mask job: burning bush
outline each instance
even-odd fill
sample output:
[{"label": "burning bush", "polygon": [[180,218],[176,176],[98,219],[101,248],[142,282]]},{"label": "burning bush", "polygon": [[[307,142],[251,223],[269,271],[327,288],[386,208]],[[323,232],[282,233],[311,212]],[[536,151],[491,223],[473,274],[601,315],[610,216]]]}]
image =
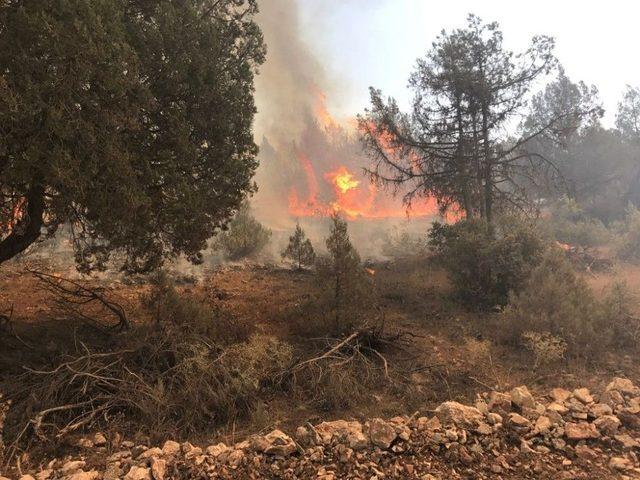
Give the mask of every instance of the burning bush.
[{"label": "burning bush", "polygon": [[289,237],[289,243],[281,255],[283,259],[288,259],[292,260],[293,264],[298,270],[302,270],[303,266],[308,266],[313,265],[316,259],[316,255],[310,240],[306,236],[299,224],[296,224],[295,234]]},{"label": "burning bush", "polygon": [[488,225],[481,221],[461,221],[452,225],[434,223],[430,233],[429,245],[433,248],[437,259],[444,267],[448,273],[458,297],[468,306],[484,309],[506,305],[510,290],[518,290],[540,258],[545,247],[543,240],[530,226],[517,219],[503,219],[495,227],[493,233],[488,233]]},{"label": "burning bush", "polygon": [[219,234],[214,244],[215,250],[221,250],[227,259],[232,260],[238,260],[259,254],[269,242],[271,235],[271,231],[265,227],[253,217],[249,203],[245,201],[228,226],[228,230]]}]

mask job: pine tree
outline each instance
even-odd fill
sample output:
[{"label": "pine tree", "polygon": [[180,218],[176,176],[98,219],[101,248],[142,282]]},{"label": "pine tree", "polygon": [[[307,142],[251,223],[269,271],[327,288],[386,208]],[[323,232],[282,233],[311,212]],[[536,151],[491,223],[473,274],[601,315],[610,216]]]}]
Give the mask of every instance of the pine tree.
[{"label": "pine tree", "polygon": [[332,222],[329,236],[326,240],[326,245],[330,256],[322,258],[318,265],[318,277],[330,301],[334,313],[336,332],[342,330],[355,322],[358,306],[367,295],[367,283],[359,254],[350,241],[347,224],[337,213],[331,217]]},{"label": "pine tree", "polygon": [[226,258],[230,260],[239,260],[243,258],[254,256],[261,252],[269,242],[272,232],[261,224],[251,213],[251,208],[249,203],[245,200],[241,205],[238,211],[229,224],[228,230],[218,235],[214,244],[214,248],[222,251]]},{"label": "pine tree", "polygon": [[289,237],[289,243],[285,250],[281,254],[283,259],[288,258],[292,260],[296,266],[298,270],[302,270],[303,266],[310,266],[315,262],[316,256],[311,241],[306,236],[304,231],[297,222],[295,231],[293,235]]}]

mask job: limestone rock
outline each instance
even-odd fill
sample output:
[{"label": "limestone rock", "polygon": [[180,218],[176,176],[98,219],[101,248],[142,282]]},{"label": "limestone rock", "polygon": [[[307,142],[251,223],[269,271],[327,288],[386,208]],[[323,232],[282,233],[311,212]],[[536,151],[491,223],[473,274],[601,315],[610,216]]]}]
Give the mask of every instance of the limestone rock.
[{"label": "limestone rock", "polygon": [[174,456],[180,453],[181,449],[180,444],[176,442],[171,440],[167,440],[164,444],[162,448],[163,454],[167,456]]},{"label": "limestone rock", "polygon": [[564,427],[565,431],[565,435],[568,439],[573,440],[580,440],[600,438],[600,434],[596,428],[594,424],[583,422],[577,423],[567,422]]},{"label": "limestone rock", "polygon": [[334,439],[340,442],[344,442],[352,449],[357,450],[366,448],[369,444],[368,438],[364,435],[361,422],[338,420],[331,422],[324,422],[316,426],[315,429],[324,445],[329,445]]},{"label": "limestone rock", "polygon": [[87,462],[79,460],[74,461],[69,461],[64,464],[60,470],[63,475],[68,475],[76,472],[84,468]]},{"label": "limestone rock", "polygon": [[636,448],[640,447],[640,442],[639,442],[628,434],[624,433],[626,434],[615,435],[615,440],[621,444],[624,448],[629,449]]},{"label": "limestone rock", "polygon": [[566,401],[571,397],[571,392],[565,389],[561,388],[555,388],[551,390],[550,395],[554,402],[561,404]]},{"label": "limestone rock", "polygon": [[480,411],[473,407],[466,406],[456,402],[449,401],[443,403],[436,408],[436,414],[441,422],[444,424],[453,424],[461,428],[467,428],[472,429],[477,427],[482,422],[484,418]]},{"label": "limestone rock", "polygon": [[574,397],[584,404],[588,404],[593,402],[594,401],[592,395],[591,397],[590,391],[586,388],[578,388],[580,389],[575,389],[573,392]]},{"label": "limestone rock", "polygon": [[123,480],[152,480],[150,469],[142,467],[133,466],[125,476]]},{"label": "limestone rock", "polygon": [[611,407],[609,405],[602,403],[601,403],[593,405],[590,409],[590,413],[596,418],[598,418],[607,415],[612,415],[613,412]]},{"label": "limestone rock", "polygon": [[510,394],[493,391],[490,395],[489,400],[487,407],[488,411],[493,412],[499,412],[506,413],[510,412],[511,408],[511,402],[512,400]]},{"label": "limestone rock", "polygon": [[257,437],[252,444],[255,450],[262,452],[268,455],[288,456],[295,452],[297,448],[293,439],[280,430],[277,429],[262,437]]},{"label": "limestone rock", "polygon": [[616,416],[610,415],[605,415],[596,419],[593,423],[600,433],[607,435],[612,435],[616,433],[621,424],[620,420]]},{"label": "limestone rock", "polygon": [[156,458],[152,458],[150,463],[151,471],[152,476],[154,480],[164,480],[166,472],[166,467],[167,465],[165,459]]},{"label": "limestone rock", "polygon": [[372,444],[382,449],[388,449],[397,436],[395,428],[390,424],[379,418],[374,418],[369,425],[369,435]]},{"label": "limestone rock", "polygon": [[622,471],[626,470],[630,468],[630,462],[626,458],[620,457],[612,457],[609,462],[609,467],[613,470]]},{"label": "limestone rock", "polygon": [[634,385],[631,380],[618,377],[616,377],[607,385],[606,390],[608,392],[613,391],[617,391],[626,394],[630,395],[634,395],[640,393],[640,389]]},{"label": "limestone rock", "polygon": [[521,408],[528,408],[535,409],[536,405],[535,399],[533,397],[526,386],[520,386],[512,389],[510,393],[512,403],[516,405]]}]

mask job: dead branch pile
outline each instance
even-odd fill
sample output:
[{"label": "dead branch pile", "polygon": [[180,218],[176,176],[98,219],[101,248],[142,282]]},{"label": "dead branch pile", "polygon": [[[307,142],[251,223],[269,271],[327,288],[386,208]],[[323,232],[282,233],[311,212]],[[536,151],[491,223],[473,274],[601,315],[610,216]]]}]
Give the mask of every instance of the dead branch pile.
[{"label": "dead branch pile", "polygon": [[77,354],[64,359],[53,369],[28,369],[21,375],[3,383],[0,388],[13,403],[6,423],[7,443],[11,442],[10,456],[34,440],[56,441],[74,431],[107,428],[117,423],[125,432],[128,427],[148,433],[161,435],[176,431],[189,434],[220,425],[246,413],[261,396],[263,388],[273,385],[277,373],[291,364],[291,348],[272,337],[255,335],[247,341],[231,345],[217,344],[209,338],[191,333],[180,332],[172,328],[157,328],[149,332],[135,331],[124,339],[121,349],[104,353],[92,351],[82,343]]},{"label": "dead branch pile", "polygon": [[296,392],[322,407],[329,409],[352,406],[374,383],[390,381],[390,365],[384,353],[392,348],[401,348],[403,334],[388,335],[385,331],[383,322],[376,326],[364,325],[341,339],[330,338],[314,339],[322,345],[318,349],[318,353],[310,358],[300,360],[284,373],[290,376]]},{"label": "dead branch pile", "polygon": [[55,304],[60,311],[73,318],[81,319],[88,324],[101,329],[107,324],[106,329],[120,331],[129,329],[130,325],[123,307],[116,302],[109,298],[110,291],[104,286],[89,286],[74,280],[35,270],[28,269],[27,271],[41,282],[42,287],[53,295]]}]

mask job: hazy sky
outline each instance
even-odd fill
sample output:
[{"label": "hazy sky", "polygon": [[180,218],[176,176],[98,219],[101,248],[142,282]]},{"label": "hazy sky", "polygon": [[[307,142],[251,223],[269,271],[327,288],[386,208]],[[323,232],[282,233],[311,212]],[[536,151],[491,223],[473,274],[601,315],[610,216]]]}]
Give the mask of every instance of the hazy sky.
[{"label": "hazy sky", "polygon": [[504,33],[506,46],[516,51],[524,50],[534,34],[547,34],[556,37],[556,54],[570,78],[598,86],[607,114],[605,122],[610,125],[615,115],[615,109],[626,84],[640,86],[640,0],[538,0],[529,2],[512,0],[299,0],[305,41],[323,64],[328,78],[333,81],[334,88],[327,91],[330,110],[339,115],[351,116],[363,110],[368,102],[368,86],[374,86],[404,102],[408,99],[406,83],[416,59],[424,54],[440,30],[464,26],[467,13],[474,13],[486,21],[498,21]]}]

